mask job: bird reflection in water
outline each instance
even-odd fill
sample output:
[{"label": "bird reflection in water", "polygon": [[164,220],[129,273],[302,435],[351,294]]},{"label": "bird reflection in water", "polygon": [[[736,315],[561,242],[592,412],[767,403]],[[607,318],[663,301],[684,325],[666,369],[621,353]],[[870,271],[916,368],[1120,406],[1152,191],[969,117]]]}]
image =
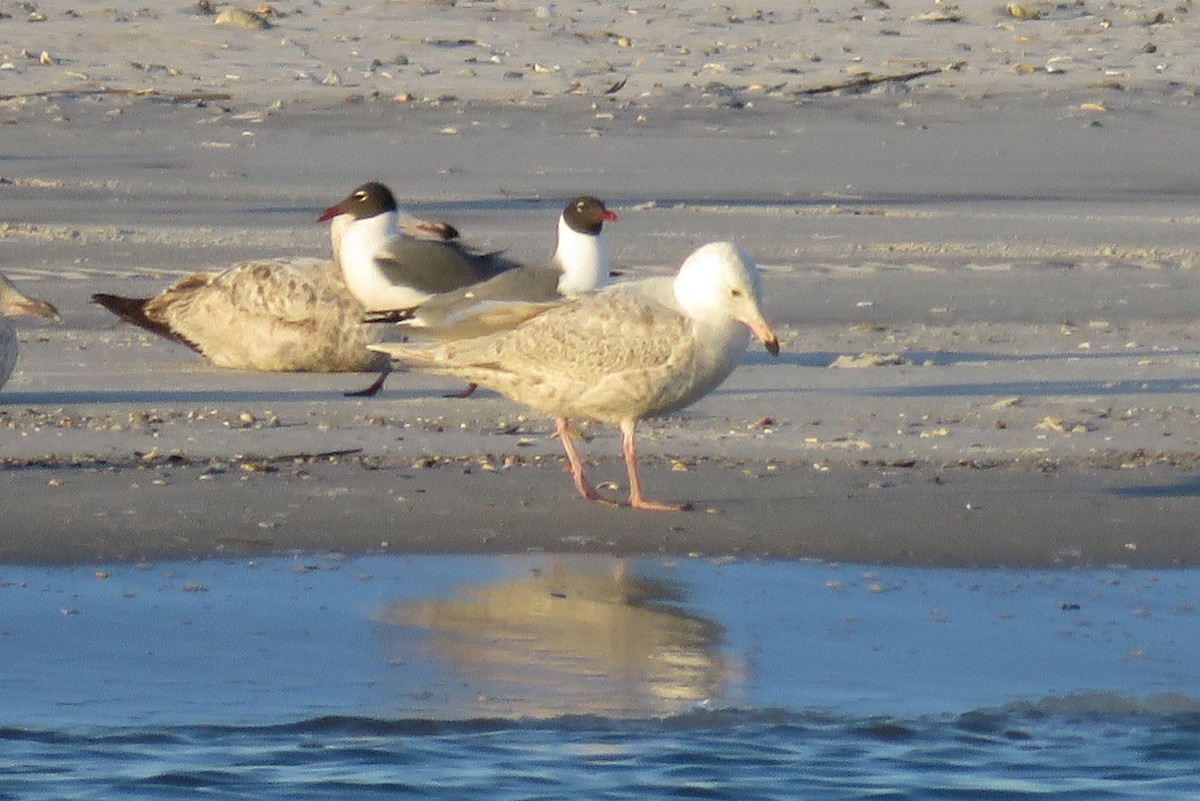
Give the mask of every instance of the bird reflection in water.
[{"label": "bird reflection in water", "polygon": [[429,631],[425,646],[435,662],[453,669],[455,677],[440,677],[446,684],[424,694],[454,696],[467,689],[464,714],[539,717],[569,714],[627,717],[663,716],[685,711],[721,697],[726,670],[720,653],[721,627],[680,608],[681,591],[669,581],[633,576],[626,561],[598,563],[559,557],[527,577],[464,588],[455,599],[393,603],[379,612],[381,622]]}]

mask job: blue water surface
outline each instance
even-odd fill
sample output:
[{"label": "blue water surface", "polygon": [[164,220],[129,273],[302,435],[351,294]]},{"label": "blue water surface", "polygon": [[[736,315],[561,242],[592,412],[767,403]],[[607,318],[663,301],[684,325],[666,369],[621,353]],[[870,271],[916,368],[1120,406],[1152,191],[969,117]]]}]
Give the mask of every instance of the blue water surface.
[{"label": "blue water surface", "polygon": [[0,566],[0,799],[121,798],[357,798],[536,799],[545,798],[1200,798],[1200,627],[1196,611],[1200,574],[1195,571],[961,571],[808,563],[539,556],[503,557],[314,557],[66,567]]}]

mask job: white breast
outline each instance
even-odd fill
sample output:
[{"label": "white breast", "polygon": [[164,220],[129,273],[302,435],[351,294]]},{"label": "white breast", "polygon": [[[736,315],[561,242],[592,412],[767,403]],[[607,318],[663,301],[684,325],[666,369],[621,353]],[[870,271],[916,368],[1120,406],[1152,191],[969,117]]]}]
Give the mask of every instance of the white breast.
[{"label": "white breast", "polygon": [[564,272],[558,286],[560,294],[568,297],[601,288],[608,283],[610,269],[608,248],[603,233],[593,236],[574,231],[560,217],[558,232],[558,242],[554,259]]},{"label": "white breast", "polygon": [[410,308],[428,299],[429,294],[404,285],[393,283],[377,264],[375,257],[389,240],[396,235],[394,212],[356,221],[348,215],[341,215],[333,220],[331,233],[347,286],[356,299],[368,310]]}]

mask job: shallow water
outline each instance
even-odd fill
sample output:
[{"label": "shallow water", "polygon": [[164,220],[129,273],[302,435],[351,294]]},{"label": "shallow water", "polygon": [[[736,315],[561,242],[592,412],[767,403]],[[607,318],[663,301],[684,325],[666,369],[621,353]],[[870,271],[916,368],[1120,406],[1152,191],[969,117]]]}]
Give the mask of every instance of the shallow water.
[{"label": "shallow water", "polygon": [[306,558],[57,568],[0,566],[0,798],[169,798],[203,793],[222,798],[655,798],[1200,798],[1200,630],[1195,609],[1200,576],[1196,571],[947,571],[826,564],[533,556]]}]

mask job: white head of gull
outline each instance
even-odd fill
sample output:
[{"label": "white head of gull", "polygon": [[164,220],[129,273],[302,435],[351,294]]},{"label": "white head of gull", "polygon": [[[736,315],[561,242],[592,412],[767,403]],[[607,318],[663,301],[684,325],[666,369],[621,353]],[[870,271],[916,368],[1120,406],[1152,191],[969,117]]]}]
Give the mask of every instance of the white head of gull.
[{"label": "white head of gull", "polygon": [[706,244],[688,256],[675,277],[623,283],[555,306],[509,330],[433,345],[390,343],[371,346],[423,371],[459,377],[497,390],[515,400],[555,416],[557,432],[563,442],[577,491],[589,500],[605,501],[587,479],[567,423],[571,417],[613,424],[622,431],[622,450],[629,477],[629,505],[638,509],[679,510],[687,505],[659,503],[644,498],[637,468],[635,429],[640,420],[680,410],[714,390],[737,366],[753,333],[773,355],[779,352],[778,340],[761,312],[761,285],[755,262],[731,241]]}]

